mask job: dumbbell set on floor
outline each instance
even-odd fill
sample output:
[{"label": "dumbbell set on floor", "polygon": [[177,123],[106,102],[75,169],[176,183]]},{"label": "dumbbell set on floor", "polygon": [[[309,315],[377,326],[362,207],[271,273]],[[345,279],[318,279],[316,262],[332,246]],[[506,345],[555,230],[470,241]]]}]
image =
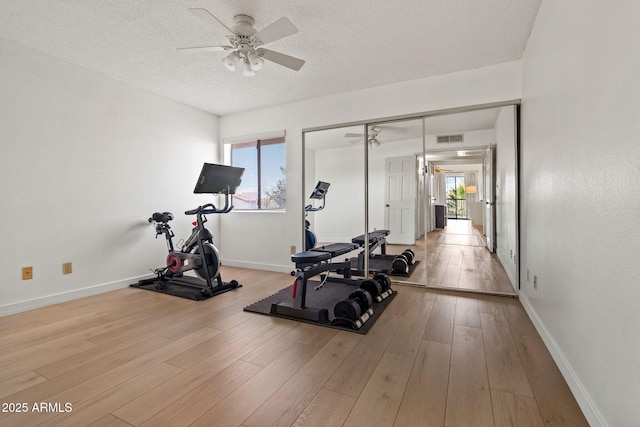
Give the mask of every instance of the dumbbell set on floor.
[{"label": "dumbbell set on floor", "polygon": [[391,274],[409,274],[410,265],[413,265],[415,262],[415,256],[414,252],[410,249],[406,249],[402,254],[396,255],[393,259],[391,269]]},{"label": "dumbbell set on floor", "polygon": [[347,299],[339,301],[334,308],[334,312],[335,318],[332,323],[336,325],[340,324],[349,326],[354,329],[359,329],[374,313],[372,306],[373,302],[381,302],[392,294],[391,283],[389,276],[380,273],[375,275],[372,279],[363,280],[359,288],[352,292]]},{"label": "dumbbell set on floor", "polygon": [[372,279],[365,280],[361,283],[360,288],[366,290],[372,297],[375,302],[380,302],[390,296],[392,292],[391,287],[391,280],[389,276],[383,273],[379,273],[374,275]]}]

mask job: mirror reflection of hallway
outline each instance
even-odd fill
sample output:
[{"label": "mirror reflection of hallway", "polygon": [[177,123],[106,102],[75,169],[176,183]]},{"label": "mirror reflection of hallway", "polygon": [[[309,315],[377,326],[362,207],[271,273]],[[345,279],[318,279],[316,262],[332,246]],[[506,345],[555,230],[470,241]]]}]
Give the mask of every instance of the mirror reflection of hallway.
[{"label": "mirror reflection of hallway", "polygon": [[490,292],[512,294],[514,290],[509,279],[496,254],[489,252],[486,247],[486,238],[483,233],[482,225],[473,225],[471,220],[463,219],[448,219],[446,229],[437,229],[428,234],[428,250],[429,258],[427,263],[428,281],[430,287],[441,287],[483,291]]},{"label": "mirror reflection of hallway", "polygon": [[518,247],[517,230],[518,219],[517,208],[516,119],[514,105],[425,118],[426,154],[431,196],[428,210],[431,214],[427,236],[427,282],[428,287],[460,289],[483,292],[513,295],[517,294]]}]

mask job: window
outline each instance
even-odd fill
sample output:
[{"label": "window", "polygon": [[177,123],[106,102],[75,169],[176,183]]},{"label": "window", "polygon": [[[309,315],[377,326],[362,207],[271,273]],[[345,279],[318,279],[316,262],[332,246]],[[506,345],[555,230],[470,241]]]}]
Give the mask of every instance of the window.
[{"label": "window", "polygon": [[446,179],[447,199],[447,212],[448,218],[453,219],[461,218],[466,219],[467,217],[466,193],[464,180],[464,176],[451,176],[447,175]]},{"label": "window", "polygon": [[237,189],[233,199],[234,209],[241,210],[272,210],[285,209],[286,203],[285,166],[285,140],[283,136],[259,139],[253,139],[230,143],[225,146],[231,165],[245,168],[241,184]]}]

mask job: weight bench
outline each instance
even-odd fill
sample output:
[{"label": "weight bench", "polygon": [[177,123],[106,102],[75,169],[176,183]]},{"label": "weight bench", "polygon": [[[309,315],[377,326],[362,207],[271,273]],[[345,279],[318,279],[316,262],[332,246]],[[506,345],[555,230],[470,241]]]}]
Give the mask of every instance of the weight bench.
[{"label": "weight bench", "polygon": [[[334,271],[344,276],[340,278],[331,278],[331,281],[338,281],[359,286],[360,281],[351,279],[351,261],[347,260],[340,262],[331,262],[332,259],[348,253],[356,249],[356,244],[342,243],[337,243],[323,246],[311,250],[293,254],[291,258],[297,269],[290,274],[296,278],[292,290],[293,303],[279,302],[271,304],[270,314],[286,316],[322,323],[329,323],[329,313],[327,308],[306,307],[306,296],[308,279],[326,272]],[[329,280],[328,276],[324,276],[323,280]]]},{"label": "weight bench", "polygon": [[[386,236],[390,234],[390,230],[374,230],[368,234],[368,243],[370,259],[383,260],[392,262],[393,256],[386,254]],[[358,255],[357,260],[355,257],[352,261],[352,274],[362,276],[364,275],[364,262],[365,252],[361,251]],[[365,241],[364,234],[353,238],[352,242],[356,244],[361,248],[365,248]],[[380,246],[380,254],[373,255],[372,252]],[[388,272],[386,271],[380,271],[369,266],[370,274],[374,270],[378,272]]]}]

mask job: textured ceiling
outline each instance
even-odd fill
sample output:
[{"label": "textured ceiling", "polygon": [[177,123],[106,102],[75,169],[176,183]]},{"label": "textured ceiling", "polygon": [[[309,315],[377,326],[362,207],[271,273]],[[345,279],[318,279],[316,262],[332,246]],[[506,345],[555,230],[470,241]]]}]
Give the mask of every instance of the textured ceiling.
[{"label": "textured ceiling", "polygon": [[[218,115],[223,115],[262,107],[485,66],[519,59],[524,49],[541,0],[335,0],[313,1],[291,0],[201,0],[1,0],[0,5],[0,37],[23,45],[137,87]],[[243,77],[241,72],[230,73],[221,65],[224,52],[184,55],[175,50],[181,47],[226,44],[225,35],[206,25],[186,10],[195,7],[206,8],[228,26],[233,26],[233,16],[240,13],[252,16],[258,31],[281,17],[286,17],[299,29],[298,33],[266,45],[271,49],[307,60],[298,73],[270,62],[253,77]]]}]

